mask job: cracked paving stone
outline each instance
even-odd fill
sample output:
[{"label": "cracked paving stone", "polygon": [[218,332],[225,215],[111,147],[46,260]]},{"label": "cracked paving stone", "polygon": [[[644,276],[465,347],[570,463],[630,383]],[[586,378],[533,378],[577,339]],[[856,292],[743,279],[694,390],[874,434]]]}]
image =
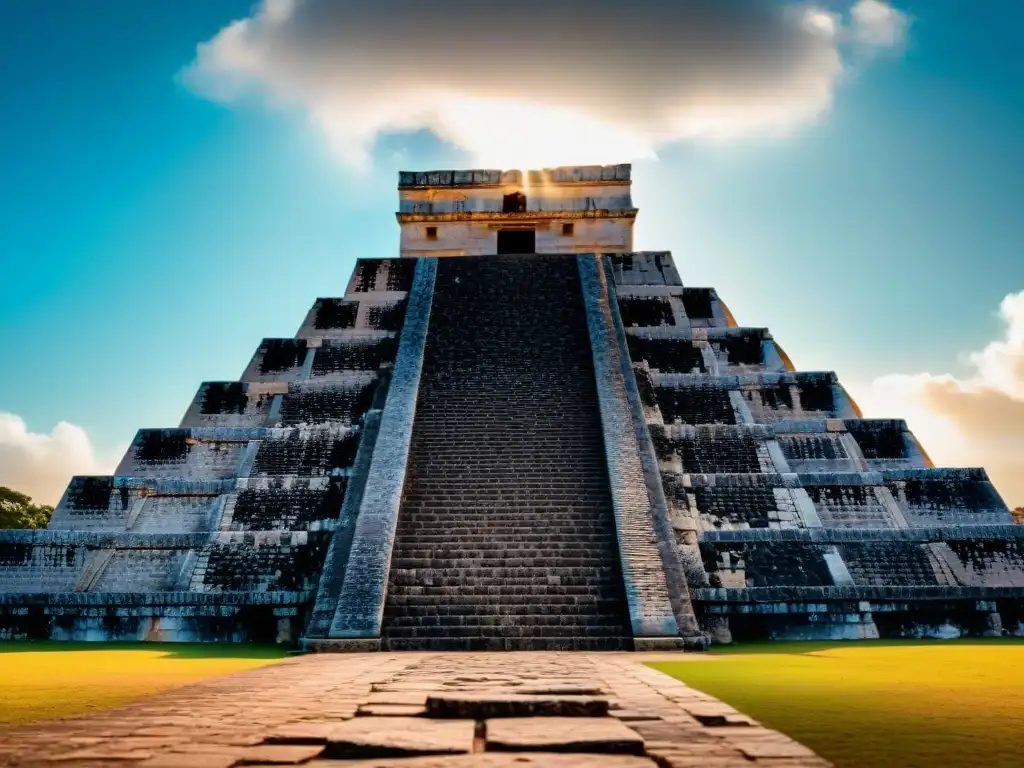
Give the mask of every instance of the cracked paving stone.
[{"label": "cracked paving stone", "polygon": [[590,752],[631,754],[638,755],[643,754],[644,740],[640,735],[614,718],[577,718],[544,717],[540,718],[508,718],[488,720],[486,724],[486,750],[505,751]]},{"label": "cracked paving stone", "polygon": [[475,724],[473,720],[436,720],[412,717],[364,717],[347,721],[339,725],[329,734],[327,746],[323,756],[332,758],[393,757],[423,755],[457,754],[471,752],[473,747]]}]

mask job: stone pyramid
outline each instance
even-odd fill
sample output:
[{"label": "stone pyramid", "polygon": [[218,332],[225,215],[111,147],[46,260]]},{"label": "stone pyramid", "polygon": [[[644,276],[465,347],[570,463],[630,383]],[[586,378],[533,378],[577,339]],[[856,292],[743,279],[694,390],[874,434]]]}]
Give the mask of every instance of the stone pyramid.
[{"label": "stone pyramid", "polygon": [[632,252],[633,208],[629,165],[503,172],[482,170],[400,174],[401,257],[359,260],[343,298],[318,298],[293,339],[264,339],[238,382],[204,382],[177,428],[140,430],[113,477],[73,477],[46,531],[0,531],[0,638],[277,641],[315,650],[672,649],[754,638],[849,638],[1024,634],[1024,555],[1021,532],[982,469],[935,469],[903,421],[864,419],[832,372],[798,372],[765,328],[738,327],[714,289],[684,286],[669,252]]}]

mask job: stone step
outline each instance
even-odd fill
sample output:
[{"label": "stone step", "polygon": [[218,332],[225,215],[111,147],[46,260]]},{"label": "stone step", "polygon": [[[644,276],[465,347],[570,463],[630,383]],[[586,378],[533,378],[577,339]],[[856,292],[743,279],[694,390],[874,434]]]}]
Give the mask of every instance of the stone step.
[{"label": "stone step", "polygon": [[442,620],[458,620],[458,624],[519,623],[530,624],[539,619],[555,619],[560,623],[569,624],[588,620],[604,625],[614,622],[619,622],[626,612],[626,606],[609,598],[587,605],[551,605],[540,601],[530,604],[510,604],[496,607],[462,604],[456,606],[440,605],[417,605],[389,607],[384,614],[386,621],[397,626],[407,626],[412,622],[438,626]]},{"label": "stone step", "polygon": [[444,613],[456,615],[501,613],[505,612],[524,613],[542,613],[558,609],[568,610],[573,606],[578,608],[577,612],[608,611],[610,605],[618,605],[623,599],[613,589],[594,587],[553,586],[547,590],[541,585],[521,587],[495,585],[487,587],[432,587],[416,585],[392,588],[388,595],[390,601],[386,610],[401,610],[414,607],[433,608],[438,615]]},{"label": "stone step", "polygon": [[605,453],[576,259],[544,256],[526,261],[496,257],[442,261],[439,265],[397,533],[393,551],[384,623],[385,647],[396,650],[553,649],[624,650],[632,647],[619,562]]},{"label": "stone step", "polygon": [[463,528],[469,533],[480,532],[482,527],[489,531],[504,530],[510,532],[575,532],[581,534],[611,533],[595,514],[595,510],[583,507],[573,510],[554,507],[548,510],[533,508],[526,509],[518,505],[490,506],[485,513],[479,510],[479,505],[457,508],[450,505],[428,506],[424,504],[422,508],[412,509],[400,517],[399,526],[421,527],[425,525],[440,525]]},{"label": "stone step", "polygon": [[585,549],[606,552],[614,550],[616,545],[614,537],[596,528],[591,532],[582,532],[574,526],[500,527],[496,525],[482,525],[460,528],[440,523],[409,524],[398,527],[399,536],[392,552],[405,552],[411,549],[433,548],[447,543],[477,547],[491,543],[498,547],[506,543],[520,542],[543,550],[549,541],[555,544],[573,545]]},{"label": "stone step", "polygon": [[391,638],[386,635],[382,642],[382,649],[393,651],[570,651],[628,651],[633,649],[632,636],[624,635],[617,637],[579,637],[567,638],[545,637],[521,638],[492,637],[470,638]]},{"label": "stone step", "polygon": [[[452,494],[436,494],[434,499],[422,497],[411,500],[410,513],[450,515],[452,520],[473,520],[473,515],[491,515],[491,519],[497,522],[496,513],[502,513],[510,523],[530,514],[553,517],[555,522],[563,523],[578,522],[585,525],[588,520],[598,524],[605,516],[610,521],[612,517],[610,506],[595,499],[584,498],[574,502],[575,497],[544,498],[538,495],[530,496],[478,496],[459,498]],[[575,514],[580,517],[568,517]],[[481,521],[488,521],[486,516]],[[537,520],[539,524],[545,521]]]},{"label": "stone step", "polygon": [[488,597],[527,595],[537,596],[596,597],[609,597],[609,589],[616,589],[619,585],[617,578],[582,575],[560,575],[549,578],[499,576],[495,575],[479,576],[449,576],[433,575],[427,580],[427,574],[415,572],[404,572],[400,575],[393,573],[389,581],[396,595],[406,592],[411,595],[440,596],[467,601],[478,597],[486,600]]},{"label": "stone step", "polygon": [[518,494],[501,492],[477,493],[470,491],[463,494],[445,491],[423,492],[407,497],[406,501],[414,505],[413,509],[420,507],[432,510],[452,509],[452,516],[472,514],[486,514],[501,509],[507,517],[514,519],[517,511],[527,514],[575,514],[581,516],[580,523],[587,518],[595,522],[600,522],[606,511],[611,516],[611,505],[593,496],[585,496],[581,494],[550,494],[546,498],[541,491],[523,492]]},{"label": "stone step", "polygon": [[387,632],[388,638],[420,638],[443,637],[455,638],[498,637],[524,638],[533,637],[563,637],[567,638],[582,637],[613,637],[621,635],[622,631],[621,625],[612,624],[591,626],[587,625],[516,624],[515,626],[499,626],[476,624],[468,624],[460,626],[397,626],[392,623]]},{"label": "stone step", "polygon": [[511,558],[413,558],[403,556],[392,564],[392,573],[416,572],[418,576],[443,576],[447,578],[480,578],[488,576],[526,579],[531,578],[562,576],[598,576],[615,574],[615,569],[607,564],[607,558],[594,557],[582,558],[529,557]]},{"label": "stone step", "polygon": [[608,553],[602,546],[582,545],[575,541],[561,542],[531,542],[525,541],[491,542],[486,539],[472,541],[459,537],[431,547],[425,547],[422,541],[403,541],[401,545],[393,549],[392,557],[393,561],[398,557],[409,559],[446,560],[455,558],[490,559],[549,557],[566,557],[575,559],[602,556]]},{"label": "stone step", "polygon": [[561,612],[557,613],[475,614],[471,616],[430,614],[419,611],[387,614],[390,618],[390,625],[396,627],[420,627],[483,626],[491,627],[500,626],[619,626],[617,617],[610,615],[587,613],[566,614]]}]

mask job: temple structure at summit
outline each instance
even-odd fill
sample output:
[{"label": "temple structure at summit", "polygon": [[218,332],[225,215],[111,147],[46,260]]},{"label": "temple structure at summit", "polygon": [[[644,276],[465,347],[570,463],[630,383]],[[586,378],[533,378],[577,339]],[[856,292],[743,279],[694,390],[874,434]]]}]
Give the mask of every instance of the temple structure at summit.
[{"label": "temple structure at summit", "polygon": [[401,173],[399,187],[400,255],[389,259],[360,258],[343,296],[317,298],[294,338],[264,338],[238,381],[202,383],[178,427],[140,430],[113,476],[73,478],[46,531],[0,531],[0,638],[279,641],[314,650],[673,649],[755,638],[849,638],[1024,634],[1024,535],[982,469],[936,469],[901,419],[865,419],[831,371],[797,371],[766,328],[740,326],[713,288],[688,286],[669,252],[634,252],[630,166],[620,165],[521,172],[480,170]]}]

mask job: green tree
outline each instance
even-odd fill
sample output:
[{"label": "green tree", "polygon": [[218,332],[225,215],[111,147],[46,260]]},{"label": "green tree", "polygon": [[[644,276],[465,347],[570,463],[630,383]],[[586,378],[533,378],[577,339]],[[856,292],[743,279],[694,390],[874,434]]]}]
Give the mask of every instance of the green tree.
[{"label": "green tree", "polygon": [[46,527],[54,510],[53,506],[34,504],[30,496],[0,485],[0,528],[36,529]]}]

